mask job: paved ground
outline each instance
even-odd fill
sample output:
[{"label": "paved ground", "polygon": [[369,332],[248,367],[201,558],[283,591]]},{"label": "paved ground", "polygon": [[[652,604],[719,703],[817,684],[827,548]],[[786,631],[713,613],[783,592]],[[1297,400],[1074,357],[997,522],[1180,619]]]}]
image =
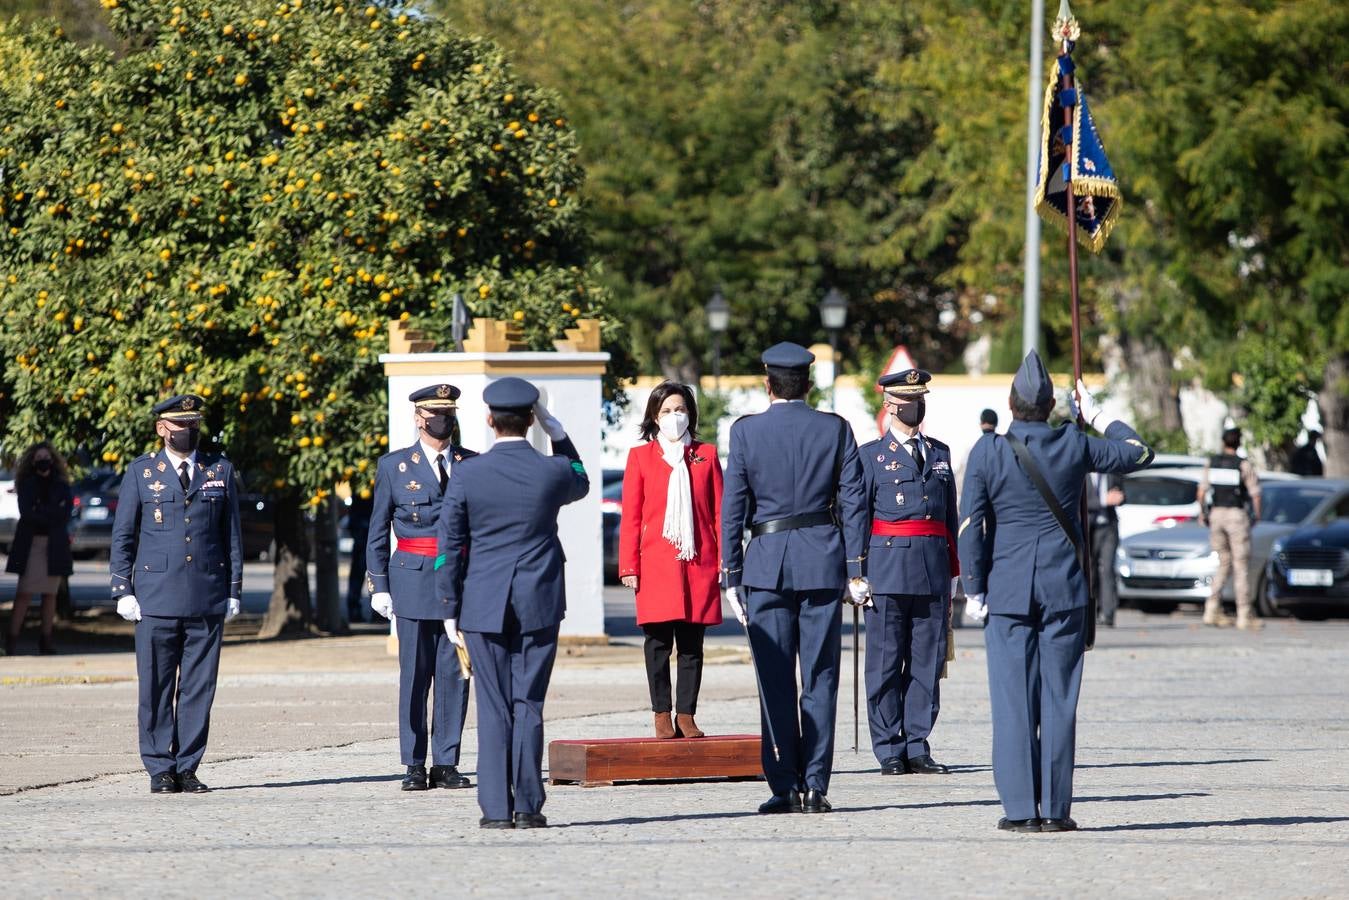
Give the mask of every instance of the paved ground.
[{"label": "paved ground", "polygon": [[[1349,738],[1349,623],[1277,622],[1260,635],[1199,629],[1194,616],[1150,617],[1128,611],[1089,657],[1080,718],[1075,814],[1084,830],[1070,835],[1008,835],[993,829],[1000,813],[987,764],[990,732],[981,634],[962,629],[960,656],[944,686],[936,755],[957,768],[950,777],[880,777],[869,754],[853,755],[849,678],[841,698],[833,816],[757,817],[751,811],[768,793],[760,782],[550,788],[548,831],[480,832],[472,791],[401,795],[393,723],[396,671],[379,634],[278,644],[234,642],[226,648],[210,751],[200,774],[217,789],[210,795],[151,797],[135,756],[132,662],[124,651],[0,661],[0,783],[15,794],[0,798],[0,870],[7,896],[155,893],[172,896],[473,894],[785,896],[823,891],[880,897],[902,892],[941,896],[1095,893],[1129,896],[1344,896],[1349,893],[1349,772],[1344,747]],[[638,735],[650,728],[637,642],[561,658],[547,710],[549,738]],[[715,640],[719,663],[707,668],[699,722],[718,734],[753,730],[758,716],[751,672],[730,637]],[[476,735],[469,730],[463,767],[474,769]]]}]

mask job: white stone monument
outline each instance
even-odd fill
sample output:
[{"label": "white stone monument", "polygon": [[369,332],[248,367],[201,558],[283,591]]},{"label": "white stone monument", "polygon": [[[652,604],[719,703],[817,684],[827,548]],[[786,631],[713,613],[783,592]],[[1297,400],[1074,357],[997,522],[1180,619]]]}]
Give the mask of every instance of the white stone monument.
[{"label": "white stone monument", "polygon": [[[565,555],[567,612],[560,629],[564,642],[604,642],[601,446],[602,410],[601,380],[611,356],[600,349],[598,320],[579,320],[553,352],[523,351],[510,323],[477,318],[461,352],[434,352],[432,343],[390,321],[390,353],[379,356],[388,380],[389,412],[389,449],[409,446],[415,439],[414,406],[406,398],[416,389],[445,381],[461,389],[458,414],[462,446],[480,452],[488,451],[494,442],[482,396],[487,384],[506,375],[525,378],[539,388],[542,401],[563,425],[577,449],[591,481],[590,493],[580,501],[564,506],[559,516],[559,532]],[[548,438],[535,425],[527,437],[541,453],[551,453]]]}]

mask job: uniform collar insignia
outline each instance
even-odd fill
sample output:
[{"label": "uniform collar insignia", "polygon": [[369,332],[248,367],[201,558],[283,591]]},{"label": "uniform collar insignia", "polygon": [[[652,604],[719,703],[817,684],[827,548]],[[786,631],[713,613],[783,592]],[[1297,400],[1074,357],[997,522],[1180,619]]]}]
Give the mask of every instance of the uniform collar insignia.
[{"label": "uniform collar insignia", "polygon": [[418,451],[414,451],[411,455],[411,459],[414,464],[420,463],[421,459],[420,453]]},{"label": "uniform collar insignia", "polygon": [[162,472],[166,471],[166,463],[161,460],[156,467],[157,471]]},{"label": "uniform collar insignia", "polygon": [[898,450],[899,446],[896,441],[892,440],[888,445],[888,449],[893,452]]}]

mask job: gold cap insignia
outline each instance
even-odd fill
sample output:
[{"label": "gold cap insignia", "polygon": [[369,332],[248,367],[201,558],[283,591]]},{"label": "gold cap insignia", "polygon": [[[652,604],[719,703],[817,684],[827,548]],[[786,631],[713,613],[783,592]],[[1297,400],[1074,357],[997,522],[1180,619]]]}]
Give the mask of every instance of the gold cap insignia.
[{"label": "gold cap insignia", "polygon": [[449,398],[451,391],[449,385],[443,384],[437,387],[436,396],[441,399]]},{"label": "gold cap insignia", "polygon": [[190,397],[185,397],[180,404],[180,408],[185,411],[190,411],[193,407],[193,399]]},{"label": "gold cap insignia", "polygon": [[911,370],[906,377],[906,382],[909,384],[913,384],[917,383],[919,379],[919,373],[915,370]]}]

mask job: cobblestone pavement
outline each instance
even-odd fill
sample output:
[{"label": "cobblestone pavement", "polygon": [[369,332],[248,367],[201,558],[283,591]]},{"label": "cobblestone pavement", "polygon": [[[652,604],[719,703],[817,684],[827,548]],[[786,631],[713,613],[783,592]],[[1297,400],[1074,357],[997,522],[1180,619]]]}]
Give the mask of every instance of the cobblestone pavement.
[{"label": "cobblestone pavement", "polygon": [[[401,794],[393,728],[394,668],[373,637],[227,648],[210,749],[200,775],[216,789],[205,796],[150,796],[134,755],[134,692],[129,680],[77,685],[51,681],[92,666],[117,677],[118,654],[41,660],[0,660],[0,759],[7,769],[52,747],[45,782],[70,782],[0,797],[0,866],[6,896],[159,894],[168,896],[469,895],[649,896],[677,894],[764,897],[846,893],[868,897],[1053,895],[1289,897],[1349,896],[1348,624],[1278,621],[1258,635],[1198,628],[1194,617],[1149,618],[1126,610],[1088,658],[1079,722],[1074,835],[1010,835],[994,830],[1000,812],[988,766],[990,731],[983,651],[978,631],[963,629],[934,740],[934,756],[955,768],[949,777],[881,777],[869,752],[852,753],[851,664],[845,653],[831,816],[754,816],[768,790],[756,781],[550,788],[546,831],[482,832],[472,790]],[[636,642],[561,660],[546,713],[549,739],[645,734],[651,725]],[[706,670],[699,723],[713,734],[753,731],[758,717],[752,674],[732,651]],[[463,768],[473,771],[476,735],[469,731]],[[92,777],[81,751],[113,773]]]}]

